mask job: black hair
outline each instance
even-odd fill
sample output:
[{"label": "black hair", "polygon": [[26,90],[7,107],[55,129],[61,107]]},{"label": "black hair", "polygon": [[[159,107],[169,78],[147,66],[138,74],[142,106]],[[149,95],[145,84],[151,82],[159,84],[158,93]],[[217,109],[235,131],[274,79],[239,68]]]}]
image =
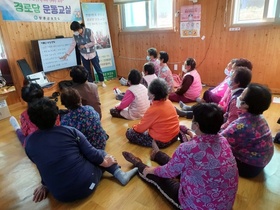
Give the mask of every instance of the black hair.
[{"label": "black hair", "polygon": [[145,63],[144,66],[144,72],[147,72],[149,76],[150,75],[151,75],[155,73],[155,67],[153,63],[149,62],[147,63]]},{"label": "black hair", "polygon": [[32,123],[33,123],[41,130],[49,129],[53,127],[55,124],[58,114],[58,109],[54,100],[49,99],[45,97],[44,96],[43,98],[36,100],[29,104],[28,103],[28,108],[27,112],[30,119]]},{"label": "black hair", "polygon": [[154,56],[152,57],[157,58],[158,54],[156,48],[149,48],[147,51],[149,55],[150,56]]},{"label": "black hair", "polygon": [[160,58],[158,59],[162,60],[163,58],[163,63],[167,63],[169,59],[169,57],[167,53],[168,52],[163,51],[160,51],[159,55],[160,53]]},{"label": "black hair", "polygon": [[266,87],[262,85],[254,83],[252,83],[248,85],[246,94],[242,99],[248,106],[248,107],[247,111],[252,114],[257,115],[261,114],[266,110],[268,109],[271,103],[272,98],[271,91]]},{"label": "black hair", "polygon": [[238,84],[239,82],[239,87],[242,88],[246,88],[251,81],[252,75],[251,70],[250,70],[246,67],[237,67],[237,68],[234,72],[233,77],[234,75],[234,83]]},{"label": "black hair", "polygon": [[219,131],[222,124],[224,123],[223,112],[218,106],[217,104],[213,103],[199,103],[193,106],[193,121],[197,122],[201,131],[202,132],[206,134],[217,134]]},{"label": "black hair", "polygon": [[39,84],[35,83],[31,83],[27,85],[23,87],[22,86],[21,92],[21,96],[24,101],[28,103],[29,103],[37,99],[44,97],[44,92],[42,88]]},{"label": "black hair", "polygon": [[233,67],[238,67],[243,66],[241,67],[246,67],[250,70],[252,71],[253,66],[251,62],[252,61],[248,61],[250,60],[243,58],[239,58],[241,59],[237,59],[235,62],[235,66]]},{"label": "black hair", "polygon": [[187,58],[186,63],[185,63],[187,66],[191,66],[191,70],[194,70],[196,66],[196,62],[195,59],[191,58]]},{"label": "black hair", "polygon": [[81,104],[81,97],[79,93],[76,89],[70,88],[64,88],[60,96],[61,100],[61,104],[65,106],[68,109],[73,110],[79,108]]},{"label": "black hair", "polygon": [[134,69],[132,69],[129,73],[128,78],[128,82],[129,80],[131,85],[135,85],[140,84],[141,78],[142,78],[141,74],[138,70]]},{"label": "black hair", "polygon": [[73,21],[70,26],[70,29],[73,31],[78,31],[78,30],[83,28],[84,26],[84,24],[80,24],[79,22],[75,21]]},{"label": "black hair", "polygon": [[154,79],[150,84],[148,88],[149,92],[154,95],[154,99],[152,100],[162,100],[167,98],[168,94],[168,87],[166,81],[160,78],[156,78],[158,79]]},{"label": "black hair", "polygon": [[88,74],[89,74],[87,70],[86,71],[85,67],[81,66],[76,66],[72,68],[70,72],[70,77],[72,78],[73,82],[77,83],[82,84],[86,82],[88,78]]}]

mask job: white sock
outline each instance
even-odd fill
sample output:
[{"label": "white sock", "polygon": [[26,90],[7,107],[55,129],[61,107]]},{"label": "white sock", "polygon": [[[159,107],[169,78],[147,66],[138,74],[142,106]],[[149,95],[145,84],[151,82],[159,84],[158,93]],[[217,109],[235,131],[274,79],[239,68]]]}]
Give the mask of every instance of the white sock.
[{"label": "white sock", "polygon": [[17,120],[14,116],[11,116],[9,120],[11,125],[12,125],[15,131],[21,128],[20,127],[20,126]]}]

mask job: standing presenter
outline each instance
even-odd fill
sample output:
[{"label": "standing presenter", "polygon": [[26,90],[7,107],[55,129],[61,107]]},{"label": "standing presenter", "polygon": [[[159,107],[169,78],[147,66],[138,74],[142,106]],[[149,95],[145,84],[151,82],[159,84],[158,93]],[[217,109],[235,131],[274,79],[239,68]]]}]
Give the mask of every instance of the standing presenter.
[{"label": "standing presenter", "polygon": [[87,69],[89,73],[88,80],[89,82],[93,82],[93,77],[90,66],[90,62],[91,62],[98,76],[98,78],[104,88],[106,85],[104,82],[104,77],[103,73],[99,64],[99,58],[97,53],[95,49],[95,41],[94,34],[92,30],[84,27],[84,24],[80,24],[79,22],[75,21],[73,21],[70,26],[70,29],[74,32],[73,39],[73,40],[68,50],[64,56],[59,59],[61,59],[65,60],[72,52],[75,48],[76,44],[77,45],[81,55],[83,66]]}]

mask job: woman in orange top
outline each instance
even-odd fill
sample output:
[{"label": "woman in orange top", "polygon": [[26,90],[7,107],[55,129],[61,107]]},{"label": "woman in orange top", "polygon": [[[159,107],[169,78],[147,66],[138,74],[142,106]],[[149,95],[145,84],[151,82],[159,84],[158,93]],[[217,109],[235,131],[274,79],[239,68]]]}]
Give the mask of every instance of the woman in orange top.
[{"label": "woman in orange top", "polygon": [[126,135],[127,139],[132,143],[138,144],[143,146],[150,147],[152,146],[152,141],[155,140],[157,144],[160,148],[166,147],[177,140],[179,133],[179,121],[178,116],[174,107],[171,101],[167,99],[168,95],[168,88],[166,82],[162,79],[154,79],[151,83],[148,89],[149,91],[149,96],[152,100],[152,105],[148,108],[140,122],[127,130]]}]

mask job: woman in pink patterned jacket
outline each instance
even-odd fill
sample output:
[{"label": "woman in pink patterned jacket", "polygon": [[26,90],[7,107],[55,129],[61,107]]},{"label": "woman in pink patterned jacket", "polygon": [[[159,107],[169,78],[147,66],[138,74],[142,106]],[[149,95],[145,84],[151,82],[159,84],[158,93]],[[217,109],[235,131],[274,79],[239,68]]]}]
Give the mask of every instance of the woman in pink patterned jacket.
[{"label": "woman in pink patterned jacket", "polygon": [[[188,142],[182,143],[176,150],[171,158],[159,150],[155,143],[153,143],[153,149],[151,159],[155,161],[162,166],[154,167],[150,167],[146,165],[138,158],[128,152],[123,152],[123,157],[137,167],[140,175],[146,181],[156,186],[163,195],[176,207],[180,209],[195,209],[200,210],[205,209],[216,209],[231,210],[233,206],[238,186],[238,172],[237,165],[229,144],[226,139],[218,133],[223,122],[223,113],[216,104],[202,103],[194,106],[193,111],[194,117],[192,123],[192,129],[197,134]],[[178,178],[179,175],[179,180],[173,178]]]}]

